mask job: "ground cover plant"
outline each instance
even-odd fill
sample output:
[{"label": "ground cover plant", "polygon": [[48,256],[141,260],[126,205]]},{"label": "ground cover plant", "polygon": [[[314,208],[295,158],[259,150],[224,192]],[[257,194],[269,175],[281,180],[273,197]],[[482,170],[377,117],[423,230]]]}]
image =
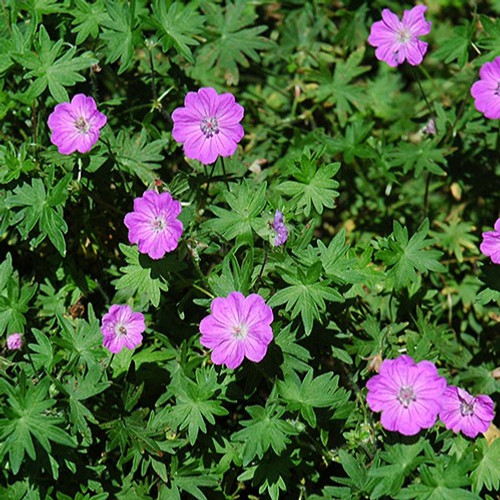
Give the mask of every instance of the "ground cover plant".
[{"label": "ground cover plant", "polygon": [[500,485],[500,435],[497,411],[500,387],[500,1],[430,0],[417,4],[391,1],[99,0],[2,0],[0,18],[0,446],[2,499],[102,500],[107,499],[499,499]]}]

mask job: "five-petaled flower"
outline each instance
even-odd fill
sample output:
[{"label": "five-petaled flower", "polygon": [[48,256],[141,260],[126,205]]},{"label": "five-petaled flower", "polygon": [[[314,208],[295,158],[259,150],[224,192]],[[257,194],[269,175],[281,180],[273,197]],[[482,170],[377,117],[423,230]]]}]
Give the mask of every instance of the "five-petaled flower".
[{"label": "five-petaled flower", "polygon": [[129,230],[128,235],[130,243],[137,243],[140,252],[148,255],[153,259],[160,259],[167,253],[176,249],[183,230],[183,224],[177,218],[181,211],[181,206],[179,202],[173,199],[169,192],[164,192],[160,194],[155,191],[147,190],[142,196],[134,200],[134,211],[125,215],[124,222]]},{"label": "five-petaled flower", "polygon": [[426,360],[417,363],[410,357],[405,354],[393,360],[384,360],[380,366],[379,374],[372,377],[366,384],[368,389],[367,400],[369,407],[376,412],[381,411],[381,423],[384,428],[391,431],[397,431],[405,435],[415,435],[422,429],[430,428],[435,422],[438,414],[441,409],[441,398],[447,384],[445,379],[439,376],[434,364]]},{"label": "five-petaled flower", "polygon": [[376,47],[375,55],[379,60],[384,61],[391,66],[395,67],[407,60],[410,65],[420,65],[427,50],[428,44],[417,37],[429,34],[431,27],[431,22],[426,21],[424,16],[427,6],[418,5],[410,10],[405,10],[403,16],[403,21],[399,20],[398,16],[388,9],[382,10],[382,21],[375,22],[372,26],[368,41],[372,46]]},{"label": "five-petaled flower", "polygon": [[227,298],[218,297],[211,302],[211,313],[200,322],[200,331],[202,335],[200,341],[203,346],[212,350],[211,358],[214,365],[226,364],[228,368],[234,369],[240,365],[245,357],[254,362],[260,362],[266,354],[267,348],[273,337],[273,332],[271,326],[273,319],[272,309],[266,305],[264,300],[259,294],[250,294],[247,298],[241,292],[231,292]]},{"label": "five-petaled flower", "polygon": [[13,333],[7,337],[7,348],[10,350],[18,350],[22,348],[23,344],[22,334],[18,333]]},{"label": "five-petaled flower", "polygon": [[494,231],[490,231],[482,233],[483,240],[480,246],[480,251],[485,255],[490,257],[493,263],[500,264],[500,219],[497,219],[494,226]]},{"label": "five-petaled flower", "polygon": [[229,93],[218,94],[213,88],[208,87],[199,89],[198,92],[190,92],[185,96],[184,107],[177,108],[173,113],[172,117],[174,124],[172,135],[177,142],[184,144],[184,151],[186,156],[191,159],[196,159],[205,164],[210,164],[216,161],[218,156],[227,157],[233,155],[236,150],[237,145],[244,135],[244,130],[240,122],[244,115],[244,108],[236,102],[234,96]]},{"label": "five-petaled flower", "polygon": [[284,244],[287,240],[288,236],[288,232],[287,228],[284,223],[284,217],[282,212],[278,208],[275,213],[274,219],[271,223],[271,227],[272,227],[275,233],[274,246],[280,246]]},{"label": "five-petaled flower", "polygon": [[48,118],[48,125],[52,132],[50,139],[52,143],[58,147],[59,153],[68,155],[76,151],[83,153],[89,152],[99,138],[100,130],[106,123],[107,119],[105,115],[97,110],[97,105],[92,97],[88,97],[83,94],[77,94],[72,99],[70,103],[66,102],[58,104]]},{"label": "five-petaled flower", "polygon": [[456,434],[461,430],[467,437],[474,438],[480,433],[484,433],[489,427],[494,417],[493,402],[489,396],[483,395],[475,397],[471,395],[463,389],[453,386],[449,386],[444,393],[442,402],[443,406],[439,416],[445,425],[447,429],[452,429]]},{"label": "five-petaled flower", "polygon": [[471,94],[475,100],[475,106],[477,110],[484,114],[485,118],[496,119],[500,118],[500,56],[491,62],[486,62],[479,70],[480,79],[473,84],[471,88]]},{"label": "five-petaled flower", "polygon": [[108,348],[111,353],[119,353],[125,346],[129,349],[133,349],[141,343],[143,338],[142,334],[145,329],[145,319],[142,313],[132,311],[131,307],[127,305],[112,305],[108,313],[103,316],[102,320],[101,331],[104,337],[103,342],[104,347]]}]

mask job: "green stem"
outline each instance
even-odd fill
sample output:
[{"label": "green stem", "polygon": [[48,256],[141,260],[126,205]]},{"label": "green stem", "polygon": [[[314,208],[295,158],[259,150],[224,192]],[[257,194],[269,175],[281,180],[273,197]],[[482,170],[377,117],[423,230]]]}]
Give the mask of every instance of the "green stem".
[{"label": "green stem", "polygon": [[431,115],[435,115],[436,113],[435,111],[428,100],[421,83],[420,78],[418,74],[414,68],[412,66],[412,71],[419,88],[422,96]]}]

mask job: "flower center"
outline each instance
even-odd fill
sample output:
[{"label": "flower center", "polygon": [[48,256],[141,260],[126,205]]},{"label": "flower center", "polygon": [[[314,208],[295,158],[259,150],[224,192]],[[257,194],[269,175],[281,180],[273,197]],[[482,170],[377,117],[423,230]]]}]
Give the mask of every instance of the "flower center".
[{"label": "flower center", "polygon": [[152,221],[152,225],[153,231],[157,233],[161,232],[165,229],[167,224],[166,223],[165,219],[161,216],[156,216]]},{"label": "flower center", "polygon": [[117,336],[123,336],[127,334],[127,330],[125,326],[123,324],[119,323],[115,326],[115,332]]},{"label": "flower center", "polygon": [[495,90],[494,91],[494,95],[499,96],[500,94],[500,82],[497,82],[497,86]]},{"label": "flower center", "polygon": [[412,36],[408,29],[404,28],[400,28],[397,32],[396,35],[397,41],[402,44],[406,44],[411,40]]},{"label": "flower center", "polygon": [[216,117],[204,117],[201,122],[200,126],[201,130],[206,137],[209,138],[213,137],[214,134],[218,134],[219,133],[219,129],[218,122]]},{"label": "flower center", "polygon": [[411,403],[416,400],[416,397],[412,387],[410,386],[402,386],[399,391],[397,398],[400,403],[406,408],[408,408]]},{"label": "flower center", "polygon": [[248,333],[247,326],[241,323],[232,327],[232,333],[234,338],[243,340],[247,335]]},{"label": "flower center", "polygon": [[75,126],[79,132],[85,134],[86,132],[87,134],[90,129],[90,125],[85,119],[82,115],[75,122]]},{"label": "flower center", "polygon": [[460,404],[460,411],[462,416],[469,416],[474,414],[474,402],[470,403],[465,402],[467,401],[462,400]]}]

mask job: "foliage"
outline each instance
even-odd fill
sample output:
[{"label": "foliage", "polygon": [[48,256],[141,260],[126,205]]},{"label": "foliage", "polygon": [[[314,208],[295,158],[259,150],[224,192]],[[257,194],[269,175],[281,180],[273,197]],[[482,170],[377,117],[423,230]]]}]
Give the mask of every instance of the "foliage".
[{"label": "foliage", "polygon": [[[386,431],[367,405],[365,386],[379,358],[392,359],[403,353],[434,362],[448,382],[500,402],[500,342],[500,268],[480,253],[481,232],[491,230],[500,212],[499,124],[476,111],[469,92],[482,64],[500,55],[500,2],[487,0],[472,9],[466,0],[428,0],[426,17],[433,22],[423,65],[392,68],[377,60],[366,38],[385,7],[401,13],[412,3],[355,1],[131,0],[5,0],[0,11],[0,388],[0,498],[45,500],[301,498],[306,499],[494,499],[500,489],[500,424],[474,439],[455,434],[441,423],[413,438]],[[273,310],[273,340],[262,363],[245,362],[236,371],[214,364],[200,342],[199,322],[209,313],[211,300],[234,291],[260,294]],[[172,136],[172,112],[184,103],[186,93],[206,86],[232,93],[245,110],[244,136],[235,154],[206,167],[187,157]],[[155,261],[129,243],[123,219],[146,189],[168,191],[181,203],[184,232],[176,250]],[[54,107],[80,92],[93,97],[108,120],[91,152],[60,155],[51,141],[47,120]],[[100,320],[112,304],[127,304],[145,316],[146,328],[141,346],[112,355],[103,347]],[[272,220],[279,208],[289,232],[286,244],[275,248]],[[22,332],[25,346],[19,351],[7,350],[6,336]]]}]

